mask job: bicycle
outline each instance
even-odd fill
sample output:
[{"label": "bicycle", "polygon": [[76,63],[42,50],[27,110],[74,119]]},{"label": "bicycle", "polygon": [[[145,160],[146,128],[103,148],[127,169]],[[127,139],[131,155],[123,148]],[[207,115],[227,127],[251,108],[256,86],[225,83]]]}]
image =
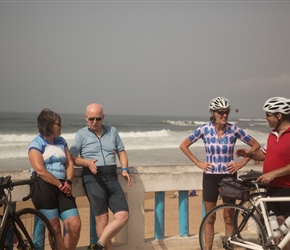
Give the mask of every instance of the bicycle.
[{"label": "bicycle", "polygon": [[290,197],[265,197],[265,193],[260,191],[259,183],[253,182],[257,177],[249,178],[245,181],[251,181],[255,188],[256,193],[252,194],[252,202],[249,202],[249,208],[240,205],[244,203],[236,204],[222,204],[212,209],[204,218],[200,226],[199,235],[199,240],[201,249],[225,249],[229,250],[234,249],[272,250],[281,249],[286,246],[290,239],[290,235],[289,231],[285,236],[282,237],[282,241],[276,246],[274,242],[274,238],[267,215],[266,202],[290,201]]},{"label": "bicycle", "polygon": [[34,190],[34,184],[37,176],[33,175],[30,180],[12,181],[10,176],[0,178],[0,207],[4,205],[3,209],[3,213],[0,217],[0,250],[11,250],[15,249],[30,250],[56,249],[55,233],[47,217],[37,210],[33,208],[24,208],[18,211],[14,211],[12,204],[12,191],[15,186],[30,185],[30,191],[28,195],[21,200],[26,201],[31,198]]}]

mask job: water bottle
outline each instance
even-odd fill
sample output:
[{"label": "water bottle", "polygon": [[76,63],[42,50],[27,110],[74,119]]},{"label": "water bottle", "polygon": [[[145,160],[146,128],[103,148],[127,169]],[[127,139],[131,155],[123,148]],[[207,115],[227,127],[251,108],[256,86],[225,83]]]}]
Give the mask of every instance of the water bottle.
[{"label": "water bottle", "polygon": [[290,215],[284,222],[281,226],[280,229],[284,234],[287,234],[289,232],[290,228]]},{"label": "water bottle", "polygon": [[277,220],[276,216],[273,211],[269,211],[268,218],[268,222],[269,220],[270,227],[272,231],[273,238],[277,238],[280,237],[281,233],[280,235],[280,230]]}]

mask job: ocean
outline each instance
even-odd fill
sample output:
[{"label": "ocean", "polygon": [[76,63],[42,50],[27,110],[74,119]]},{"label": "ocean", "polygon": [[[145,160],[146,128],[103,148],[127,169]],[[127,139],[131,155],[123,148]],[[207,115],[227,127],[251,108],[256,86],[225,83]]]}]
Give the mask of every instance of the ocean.
[{"label": "ocean", "polygon": [[[192,165],[191,161],[180,151],[179,146],[182,141],[196,128],[200,125],[209,121],[209,116],[205,117],[157,116],[120,115],[106,115],[103,123],[116,127],[125,146],[129,160],[129,166],[175,165]],[[36,121],[38,113],[0,113],[0,171],[10,171],[29,170],[30,166],[27,155],[27,149],[30,142],[34,137],[38,135],[37,123]],[[263,146],[270,131],[267,121],[263,117],[255,119],[251,118],[239,118],[234,116],[229,118],[229,122],[235,124],[257,139]],[[69,146],[71,145],[76,131],[81,128],[87,125],[83,114],[61,114],[63,127],[62,130],[62,135],[66,140]],[[191,146],[193,153],[202,160],[206,159],[202,142],[201,140]],[[236,148],[247,146],[242,141],[237,141]]]}]

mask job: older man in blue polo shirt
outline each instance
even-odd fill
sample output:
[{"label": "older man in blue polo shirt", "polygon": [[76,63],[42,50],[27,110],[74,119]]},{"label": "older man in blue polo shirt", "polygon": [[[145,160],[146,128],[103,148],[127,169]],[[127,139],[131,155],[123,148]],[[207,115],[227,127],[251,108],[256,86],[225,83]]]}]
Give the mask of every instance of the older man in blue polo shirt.
[{"label": "older man in blue polo shirt", "polygon": [[[75,136],[73,144],[70,149],[75,166],[83,167],[82,176],[85,190],[95,217],[97,234],[99,239],[93,248],[98,250],[105,248],[107,250],[113,249],[111,240],[122,228],[127,222],[129,218],[129,210],[125,195],[118,180],[116,160],[116,156],[118,156],[122,169],[122,176],[127,179],[128,184],[131,185],[131,181],[128,169],[128,157],[120,137],[115,127],[111,126],[107,126],[103,124],[104,114],[102,105],[97,103],[93,103],[87,106],[85,118],[89,125],[78,130]],[[109,224],[108,207],[114,215],[114,219]]]}]

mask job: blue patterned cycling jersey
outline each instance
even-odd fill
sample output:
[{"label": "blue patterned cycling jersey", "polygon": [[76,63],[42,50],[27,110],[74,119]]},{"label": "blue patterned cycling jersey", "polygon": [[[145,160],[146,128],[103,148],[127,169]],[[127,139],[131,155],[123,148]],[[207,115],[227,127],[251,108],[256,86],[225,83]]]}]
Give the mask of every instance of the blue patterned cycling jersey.
[{"label": "blue patterned cycling jersey", "polygon": [[[29,147],[29,150],[33,149],[37,150],[42,154],[44,162],[44,165],[47,170],[57,178],[62,180],[66,179],[66,170],[65,165],[67,158],[66,160],[65,147],[68,145],[63,137],[56,137],[54,140],[54,145],[51,144],[47,141],[43,139],[42,135],[40,135],[33,139]],[[33,169],[30,170],[33,171]]]},{"label": "blue patterned cycling jersey", "polygon": [[251,136],[246,133],[240,128],[233,124],[227,123],[223,134],[219,139],[216,132],[214,124],[212,122],[202,125],[194,131],[192,133],[188,138],[193,143],[200,139],[204,142],[206,154],[206,162],[212,164],[212,170],[206,173],[213,174],[225,174],[229,173],[227,170],[227,166],[233,159],[234,148],[237,138],[247,144],[252,138]]}]

